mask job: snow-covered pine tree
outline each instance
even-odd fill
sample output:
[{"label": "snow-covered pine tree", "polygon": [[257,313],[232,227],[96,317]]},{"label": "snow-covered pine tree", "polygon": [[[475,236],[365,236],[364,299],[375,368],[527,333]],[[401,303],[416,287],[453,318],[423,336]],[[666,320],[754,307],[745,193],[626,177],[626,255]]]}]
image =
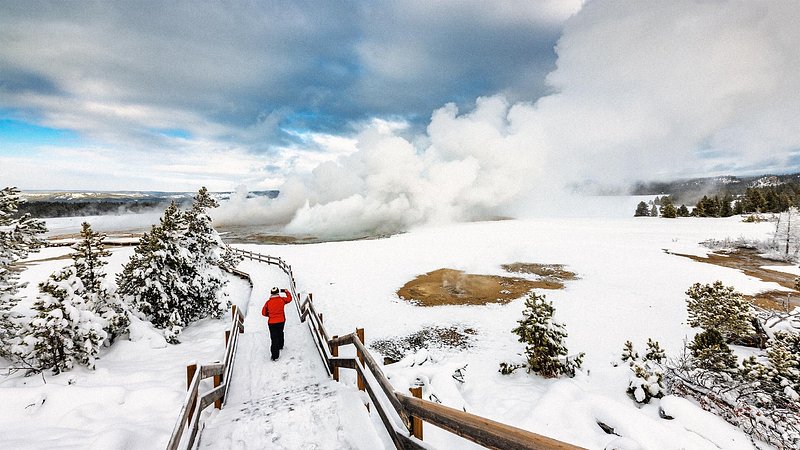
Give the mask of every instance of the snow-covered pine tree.
[{"label": "snow-covered pine tree", "polygon": [[159,223],[151,228],[150,232],[143,235],[131,258],[117,277],[118,291],[131,305],[142,313],[158,328],[172,330],[168,337],[170,343],[178,343],[177,337],[184,326],[200,317],[200,313],[192,301],[192,288],[187,282],[195,271],[194,264],[194,257],[184,245],[183,239],[187,229],[184,213],[173,202],[165,211]]},{"label": "snow-covered pine tree", "polygon": [[686,294],[689,298],[687,302],[687,308],[689,315],[688,325],[695,327],[700,327],[706,330],[714,330],[722,334],[723,338],[727,340],[748,336],[754,333],[750,305],[743,297],[741,293],[737,292],[731,287],[723,286],[722,282],[718,281],[712,285],[695,283],[687,290]]},{"label": "snow-covered pine tree", "polygon": [[39,284],[40,294],[34,304],[36,315],[25,330],[24,344],[26,348],[24,356],[31,366],[43,370],[49,368],[56,374],[72,369],[75,363],[94,368],[95,357],[106,337],[101,321],[88,307],[79,292],[84,289],[73,265],[54,273],[48,280]]},{"label": "snow-covered pine tree", "polygon": [[127,308],[116,293],[114,286],[106,281],[105,274],[102,269],[107,263],[104,259],[112,254],[102,245],[106,235],[93,231],[89,223],[83,222],[81,233],[81,240],[72,247],[76,250],[71,255],[77,276],[81,280],[83,289],[78,294],[83,296],[87,306],[104,321],[103,327],[107,334],[109,344],[113,342],[115,338],[127,332],[130,324]]},{"label": "snow-covered pine tree", "polygon": [[746,380],[758,381],[763,389],[773,395],[784,396],[787,400],[795,402],[800,401],[800,334],[779,330],[769,342],[767,348],[767,364],[759,362],[753,357],[743,360],[743,369],[739,372]]},{"label": "snow-covered pine tree", "polygon": [[648,353],[641,359],[636,351],[631,341],[626,341],[624,345],[622,356],[622,361],[628,361],[631,372],[628,386],[626,392],[638,403],[648,403],[653,398],[660,398],[665,395],[666,389],[664,385],[664,371],[660,364],[665,357],[664,353],[657,341],[648,338]]},{"label": "snow-covered pine tree", "polygon": [[638,360],[639,358],[638,352],[634,350],[633,343],[629,340],[625,342],[621,358],[623,362],[628,362],[632,365],[634,361]]},{"label": "snow-covered pine tree", "polygon": [[192,279],[186,282],[190,286],[191,294],[191,300],[198,312],[198,317],[220,317],[223,312],[227,310],[229,303],[225,298],[223,289],[227,282],[221,267],[228,263],[223,258],[229,250],[211,224],[211,219],[207,213],[207,209],[218,207],[218,202],[210,196],[206,188],[202,187],[194,198],[190,210],[185,214],[187,225],[187,231],[184,238],[186,248],[194,257],[194,264],[191,272],[187,275]]},{"label": "snow-covered pine tree", "polygon": [[630,369],[632,372],[629,381],[627,392],[637,403],[648,403],[653,398],[660,398],[664,396],[666,391],[664,384],[664,374],[662,369],[658,366],[646,360],[636,360],[631,363]]},{"label": "snow-covered pine tree", "polygon": [[659,342],[648,338],[647,349],[644,359],[650,361],[658,363],[662,363],[666,359],[666,355],[664,350],[660,346]]},{"label": "snow-covered pine tree", "polygon": [[16,262],[28,256],[30,252],[36,251],[44,242],[39,236],[47,231],[42,220],[33,219],[27,214],[17,218],[19,204],[23,202],[16,187],[6,187],[0,191],[0,357],[11,358],[15,355],[12,349],[18,341],[19,325],[12,310],[19,301],[16,293],[26,285],[18,281],[20,269],[14,266]]},{"label": "snow-covered pine tree", "polygon": [[658,207],[654,204],[651,209],[649,215],[652,217],[658,217],[659,215],[659,211]]},{"label": "snow-covered pine tree", "polygon": [[519,341],[526,344],[527,371],[536,373],[545,377],[550,378],[562,375],[575,376],[575,370],[581,366],[584,354],[581,353],[574,357],[567,357],[568,351],[563,342],[567,335],[564,325],[553,320],[554,310],[552,303],[545,300],[545,296],[540,296],[532,292],[526,299],[522,319],[518,321],[519,326],[511,331],[519,336]]},{"label": "snow-covered pine tree", "polygon": [[693,340],[688,346],[690,350],[695,366],[704,369],[719,372],[726,372],[731,371],[737,368],[737,359],[730,348],[727,344],[722,334],[715,329],[708,329],[696,335]]}]

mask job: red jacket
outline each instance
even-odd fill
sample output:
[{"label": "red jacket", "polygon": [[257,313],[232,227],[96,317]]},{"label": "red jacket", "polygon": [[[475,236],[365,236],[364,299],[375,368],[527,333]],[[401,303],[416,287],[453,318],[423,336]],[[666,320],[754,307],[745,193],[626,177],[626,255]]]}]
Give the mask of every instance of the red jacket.
[{"label": "red jacket", "polygon": [[286,291],[286,297],[283,297],[279,294],[274,295],[269,298],[262,308],[262,316],[268,317],[268,322],[269,324],[285,322],[284,305],[292,301],[292,297],[290,292]]}]

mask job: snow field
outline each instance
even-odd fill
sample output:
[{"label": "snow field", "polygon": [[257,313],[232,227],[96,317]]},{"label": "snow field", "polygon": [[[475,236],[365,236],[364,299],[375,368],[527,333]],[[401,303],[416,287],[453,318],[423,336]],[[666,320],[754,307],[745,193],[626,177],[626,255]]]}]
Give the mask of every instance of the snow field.
[{"label": "snow field", "polygon": [[[630,338],[638,350],[643,350],[648,337],[658,340],[669,356],[678,354],[684,340],[697,332],[686,325],[685,291],[693,282],[708,283],[719,280],[747,294],[775,287],[735,271],[667,254],[664,250],[706,254],[699,242],[712,238],[766,238],[771,225],[742,223],[738,218],[719,219],[593,218],[553,218],[461,224],[419,229],[386,239],[284,246],[241,245],[246,249],[280,256],[292,265],[300,287],[314,293],[317,308],[324,316],[330,334],[344,334],[357,327],[365,327],[367,344],[375,339],[406,335],[427,326],[465,325],[479,331],[469,351],[431,350],[424,362],[406,361],[384,368],[397,390],[404,391],[419,378],[444,404],[588,448],[603,448],[617,437],[606,434],[596,425],[596,420],[612,422],[628,440],[629,448],[733,448],[750,445],[734,427],[722,422],[720,432],[701,436],[682,420],[667,421],[658,417],[659,400],[638,409],[625,393],[629,370],[626,364],[614,368],[611,363],[619,361],[623,343]],[[564,263],[581,278],[560,291],[542,291],[556,308],[556,320],[564,322],[569,333],[567,345],[572,353],[587,352],[583,370],[576,379],[546,380],[521,372],[506,377],[498,373],[499,362],[520,362],[523,346],[510,331],[521,316],[523,302],[519,300],[506,305],[418,307],[396,298],[395,290],[417,275],[444,267],[484,274],[503,274],[500,264],[515,262]],[[441,448],[468,448],[464,440],[431,428],[425,441]],[[464,384],[452,379],[453,369],[467,365]],[[705,412],[697,408],[683,417],[702,417]],[[632,212],[638,198],[630,198]]]}]

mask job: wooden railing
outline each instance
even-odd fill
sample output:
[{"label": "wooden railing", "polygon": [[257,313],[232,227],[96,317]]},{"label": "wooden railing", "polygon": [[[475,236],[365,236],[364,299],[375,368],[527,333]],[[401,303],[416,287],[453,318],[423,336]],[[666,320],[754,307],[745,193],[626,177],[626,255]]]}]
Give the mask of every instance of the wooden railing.
[{"label": "wooden railing", "polygon": [[[364,329],[358,329],[353,333],[342,336],[330,336],[325,329],[322,315],[316,311],[312,294],[308,294],[302,303],[295,301],[302,322],[307,322],[314,338],[315,344],[329,375],[338,381],[340,369],[356,370],[358,388],[366,391],[385,428],[397,449],[428,449],[423,442],[422,420],[488,448],[498,449],[581,449],[576,446],[459,410],[396,392],[380,367],[364,344]],[[289,276],[292,295],[296,298],[296,286],[291,267],[281,259],[252,252],[235,249],[238,254],[251,259],[278,266]],[[339,346],[354,345],[356,357],[339,357]],[[415,391],[419,396],[420,390]]]},{"label": "wooden railing", "polygon": [[[244,332],[244,316],[239,308],[234,304],[231,310],[232,316],[229,329],[225,331],[225,355],[223,361],[199,366],[195,364],[187,366],[187,394],[179,414],[178,420],[174,428],[167,447],[168,450],[174,450],[180,448],[192,449],[198,432],[200,413],[213,403],[218,410],[224,405],[229,387],[240,333]],[[201,380],[213,377],[214,388],[200,397],[199,391]],[[184,432],[188,429],[189,433],[184,439]]]}]

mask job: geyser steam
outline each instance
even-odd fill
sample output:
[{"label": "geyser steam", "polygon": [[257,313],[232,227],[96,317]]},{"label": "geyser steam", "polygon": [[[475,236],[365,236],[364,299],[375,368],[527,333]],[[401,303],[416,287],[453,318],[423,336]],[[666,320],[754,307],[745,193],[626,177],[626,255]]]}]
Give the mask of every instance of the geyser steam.
[{"label": "geyser steam", "polygon": [[409,141],[397,131],[376,121],[357,134],[357,151],[334,162],[321,163],[309,176],[295,176],[286,181],[277,200],[235,198],[219,211],[220,221],[280,225],[288,232],[328,236],[353,236],[401,231],[421,224],[482,219],[496,216],[524,214],[537,209],[537,199],[556,197],[560,187],[587,180],[616,184],[639,179],[783,170],[798,157],[800,146],[800,45],[800,10],[794,2],[616,2],[592,1],[568,21],[557,46],[558,66],[547,78],[555,93],[530,103],[509,104],[502,95],[478,99],[474,110],[460,115],[453,104],[435,111],[425,134]]}]

